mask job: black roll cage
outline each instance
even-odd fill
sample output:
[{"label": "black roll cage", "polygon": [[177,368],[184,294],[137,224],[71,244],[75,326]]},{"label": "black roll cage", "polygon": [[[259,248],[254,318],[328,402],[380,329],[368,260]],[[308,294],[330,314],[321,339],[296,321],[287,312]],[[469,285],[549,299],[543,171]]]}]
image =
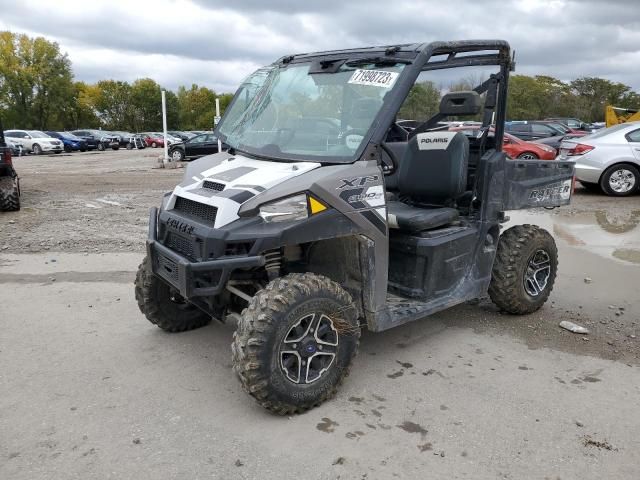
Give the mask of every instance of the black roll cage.
[{"label": "black roll cage", "polygon": [[[384,140],[391,125],[395,122],[397,114],[420,74],[427,71],[472,66],[499,66],[501,70],[473,90],[480,94],[486,93],[480,146],[482,154],[495,111],[494,145],[495,151],[502,151],[509,71],[515,70],[515,63],[508,42],[501,40],[466,40],[458,41],[395,45],[291,55],[282,57],[272,65],[284,68],[291,64],[310,63],[321,66],[362,61],[368,61],[375,64],[404,63],[405,66],[390,93],[389,101],[384,104],[353,158],[357,161],[364,157],[373,159],[379,156],[375,153],[378,146],[384,147]],[[413,130],[413,135],[431,128],[445,116],[437,114]],[[228,108],[232,107],[236,100],[235,96]],[[330,67],[326,73],[331,73]],[[223,118],[218,127],[224,122]],[[216,127],[216,134],[220,137]]]}]

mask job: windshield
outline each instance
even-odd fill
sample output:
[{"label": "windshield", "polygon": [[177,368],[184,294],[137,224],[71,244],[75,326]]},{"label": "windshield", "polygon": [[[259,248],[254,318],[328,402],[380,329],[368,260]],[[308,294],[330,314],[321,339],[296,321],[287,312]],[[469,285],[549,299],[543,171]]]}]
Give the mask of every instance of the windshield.
[{"label": "windshield", "polygon": [[80,138],[73,134],[66,132],[57,132],[59,136],[65,139],[74,140],[80,140]]},{"label": "windshield", "polygon": [[[328,62],[293,64],[286,67],[272,67],[258,70],[242,84],[218,129],[221,139],[232,148],[254,155],[286,160],[345,163],[353,161],[366,135],[396,82],[398,76],[405,65],[397,64],[379,66],[368,64],[351,65],[347,62],[335,68]],[[324,73],[318,65],[327,68],[331,73]]]},{"label": "windshield", "polygon": [[49,138],[50,136],[40,131],[28,131],[29,135],[34,138]]}]

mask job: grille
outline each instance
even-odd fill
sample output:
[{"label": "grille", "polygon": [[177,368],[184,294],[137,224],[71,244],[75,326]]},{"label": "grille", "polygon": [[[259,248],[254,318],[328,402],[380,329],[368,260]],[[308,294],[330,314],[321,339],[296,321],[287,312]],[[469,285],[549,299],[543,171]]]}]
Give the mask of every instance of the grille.
[{"label": "grille", "polygon": [[168,239],[167,246],[173,250],[183,254],[190,259],[195,259],[193,243],[187,239],[174,234],[170,234]]},{"label": "grille", "polygon": [[175,285],[179,283],[179,274],[177,264],[163,255],[159,254],[157,255],[158,269],[158,273],[166,279]]},{"label": "grille", "polygon": [[204,181],[202,188],[218,191],[222,191],[225,189],[225,185],[221,183],[210,181]]},{"label": "grille", "polygon": [[193,201],[182,197],[177,197],[174,208],[175,210],[180,211],[188,215],[200,218],[209,222],[214,223],[217,215],[217,207],[212,206]]}]

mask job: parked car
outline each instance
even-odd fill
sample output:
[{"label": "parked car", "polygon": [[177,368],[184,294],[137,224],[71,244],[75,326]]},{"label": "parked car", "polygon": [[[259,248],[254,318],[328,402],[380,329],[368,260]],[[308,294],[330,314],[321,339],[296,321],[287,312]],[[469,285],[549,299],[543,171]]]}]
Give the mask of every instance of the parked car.
[{"label": "parked car", "polygon": [[147,146],[153,148],[164,147],[164,140],[162,136],[154,133],[141,133],[142,139],[143,137]]},{"label": "parked car", "polygon": [[81,130],[73,130],[71,133],[87,141],[88,144],[95,144],[97,149],[101,151],[105,150],[107,148],[111,148],[116,151],[120,147],[118,139],[104,131],[92,129],[85,129]]},{"label": "parked car", "polygon": [[555,149],[559,153],[560,146],[562,142],[566,139],[573,139],[581,137],[586,135],[586,132],[582,132],[577,134],[575,133],[571,133],[564,135],[559,135],[542,139],[536,140],[533,142],[547,145]]},{"label": "parked car", "polygon": [[[10,141],[6,139],[5,138],[5,143],[7,148],[11,151],[13,157],[16,157],[25,155],[26,153],[21,144]],[[0,134],[2,134],[1,130]]]},{"label": "parked car", "polygon": [[[182,138],[176,137],[167,132],[166,139],[168,146],[170,146],[173,144],[180,143],[184,140],[180,139]],[[165,138],[165,135],[161,132],[155,132],[153,133],[161,138]]]},{"label": "parked car", "polygon": [[18,176],[13,166],[12,155],[12,150],[8,147],[3,130],[1,120],[0,121],[0,211],[16,211],[20,209],[20,189]]},{"label": "parked car", "polygon": [[27,151],[36,155],[44,153],[61,153],[63,150],[63,143],[59,140],[52,137],[43,132],[34,130],[7,130],[4,133],[6,139],[19,144]]},{"label": "parked car", "polygon": [[168,134],[172,135],[172,136],[181,140],[182,141],[186,141],[194,137],[195,135],[186,132],[180,131],[168,131]]},{"label": "parked car", "polygon": [[571,117],[552,117],[543,119],[546,121],[551,121],[561,123],[572,129],[588,131],[590,130],[589,125],[579,119]]},{"label": "parked car", "polygon": [[535,121],[535,123],[545,124],[550,127],[554,129],[560,133],[566,134],[570,134],[582,136],[588,134],[588,131],[571,128],[564,124],[559,122],[549,121]]},{"label": "parked car", "polygon": [[46,131],[45,133],[51,137],[59,139],[63,144],[64,151],[68,152],[79,151],[85,152],[88,149],[86,141],[70,133],[66,132]]},{"label": "parked car", "polygon": [[[572,130],[565,126],[551,122],[539,121],[514,121],[505,123],[505,131],[523,140],[530,141],[538,140],[551,137],[562,136],[572,132]],[[587,132],[582,132],[583,136]]]},{"label": "parked car", "polygon": [[[534,142],[528,142],[520,139],[510,134],[505,133],[503,139],[503,150],[509,157],[513,159],[534,160],[538,159],[545,160],[555,160],[556,156],[556,149],[543,144],[539,144]],[[479,131],[479,127],[475,126],[467,126],[463,127],[450,127],[449,131],[459,131],[470,137],[474,137],[478,135]],[[493,129],[491,129],[488,135],[493,136]]]},{"label": "parked car", "polygon": [[627,196],[639,191],[640,187],[640,122],[630,122],[599,130],[595,133],[576,139],[569,139],[562,142],[560,150],[560,159],[575,160],[576,179],[587,188],[593,190],[601,190],[611,196]]},{"label": "parked car", "polygon": [[[185,142],[172,145],[169,149],[169,156],[174,161],[181,161],[187,159],[194,159],[211,154],[218,153],[218,140],[216,136],[211,133],[207,133],[192,138]],[[228,147],[223,144],[223,150]]]},{"label": "parked car", "polygon": [[146,148],[146,143],[144,139],[141,135],[137,134],[130,134],[130,136],[126,145],[127,150],[138,149],[142,149]]}]

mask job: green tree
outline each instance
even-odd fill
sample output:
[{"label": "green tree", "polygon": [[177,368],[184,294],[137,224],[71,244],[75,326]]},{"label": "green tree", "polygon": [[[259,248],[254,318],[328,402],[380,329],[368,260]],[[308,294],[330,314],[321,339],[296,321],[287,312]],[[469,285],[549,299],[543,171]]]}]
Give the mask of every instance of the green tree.
[{"label": "green tree", "polygon": [[131,86],[127,82],[111,80],[101,80],[96,85],[98,92],[95,103],[97,114],[101,121],[101,124],[108,129],[130,129],[134,127],[135,112],[131,102],[132,90]]},{"label": "green tree", "polygon": [[70,101],[61,111],[60,115],[62,126],[65,130],[70,130],[82,128],[97,128],[101,126],[100,120],[95,107],[99,95],[99,91],[97,87],[93,85],[89,85],[84,82],[74,82],[72,89]]},{"label": "green tree", "polygon": [[66,54],[62,54],[57,43],[49,41],[41,37],[31,38],[26,35],[3,31],[0,35],[0,103],[6,109],[7,125],[19,125],[25,128],[36,128],[41,129],[58,127],[62,120],[58,113],[69,107],[73,100],[73,79],[70,62]]},{"label": "green tree", "polygon": [[148,77],[141,79],[137,79],[131,86],[130,106],[133,113],[132,119],[132,123],[125,128],[136,131],[156,131],[162,129],[162,123],[161,86],[156,82]]},{"label": "green tree", "polygon": [[438,112],[440,99],[441,99],[440,91],[433,82],[429,81],[414,83],[398,114],[398,119],[425,120]]},{"label": "green tree", "polygon": [[179,86],[177,95],[179,118],[181,128],[188,130],[212,129],[215,113],[215,104],[216,94],[209,88],[192,84],[191,88],[187,89],[183,86]]},{"label": "green tree", "polygon": [[621,106],[625,99],[631,93],[631,87],[624,84],[597,77],[582,77],[571,82],[571,87],[578,97],[579,100],[577,105],[582,113],[582,119],[590,122],[603,120],[606,105]]}]

